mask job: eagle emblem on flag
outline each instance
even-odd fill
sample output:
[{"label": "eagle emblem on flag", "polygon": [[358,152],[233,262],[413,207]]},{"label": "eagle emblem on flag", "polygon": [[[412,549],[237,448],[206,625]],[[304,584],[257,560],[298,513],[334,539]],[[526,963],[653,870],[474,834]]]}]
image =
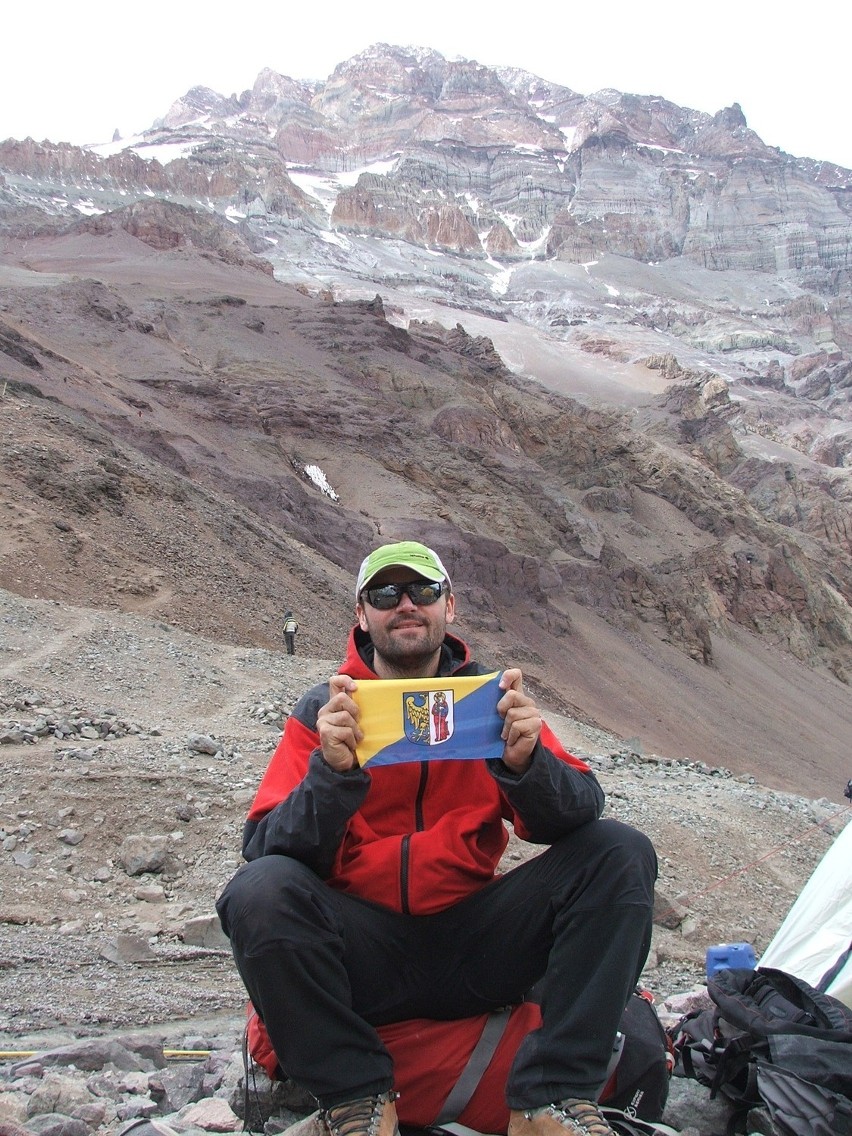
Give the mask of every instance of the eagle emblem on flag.
[{"label": "eagle emblem on flag", "polygon": [[454,731],[454,699],[452,689],[441,689],[413,692],[404,692],[402,696],[404,729],[406,738],[415,744],[428,746],[437,745],[450,739]]}]

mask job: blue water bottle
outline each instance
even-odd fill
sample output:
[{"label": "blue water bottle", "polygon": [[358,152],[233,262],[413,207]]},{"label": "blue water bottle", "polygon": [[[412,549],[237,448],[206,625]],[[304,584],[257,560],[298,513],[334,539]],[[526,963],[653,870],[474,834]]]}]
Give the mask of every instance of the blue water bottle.
[{"label": "blue water bottle", "polygon": [[709,981],[715,973],[723,969],[733,969],[737,968],[754,969],[756,964],[756,957],[752,944],[745,942],[717,944],[708,948],[706,954],[706,974]]}]

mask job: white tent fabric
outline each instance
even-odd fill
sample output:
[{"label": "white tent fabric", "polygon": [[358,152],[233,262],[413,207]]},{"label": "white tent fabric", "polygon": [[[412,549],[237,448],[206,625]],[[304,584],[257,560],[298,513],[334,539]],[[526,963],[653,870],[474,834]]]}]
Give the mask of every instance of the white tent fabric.
[{"label": "white tent fabric", "polygon": [[833,967],[839,970],[825,990],[852,1009],[852,821],[839,834],[804,887],[760,960],[759,965],[783,970],[804,980],[816,988]]}]

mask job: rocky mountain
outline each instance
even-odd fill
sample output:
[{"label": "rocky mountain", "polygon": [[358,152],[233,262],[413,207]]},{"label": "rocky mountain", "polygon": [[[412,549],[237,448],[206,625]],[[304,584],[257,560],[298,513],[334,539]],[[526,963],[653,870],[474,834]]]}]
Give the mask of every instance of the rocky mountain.
[{"label": "rocky mountain", "polygon": [[445,59],[433,51],[376,45],[313,85],[265,71],[238,97],[194,87],[141,137],[91,149],[31,140],[0,142],[0,384],[2,408],[0,586],[18,594],[142,612],[231,644],[274,646],[285,605],[301,615],[303,650],[333,659],[350,617],[351,566],[376,537],[420,536],[445,550],[458,583],[466,633],[499,662],[519,661],[542,700],[658,751],[760,773],[771,786],[835,795],[850,774],[852,639],[850,172],[764,146],[736,105],[709,116],[654,97],[604,91],[585,96],[522,72]]}]

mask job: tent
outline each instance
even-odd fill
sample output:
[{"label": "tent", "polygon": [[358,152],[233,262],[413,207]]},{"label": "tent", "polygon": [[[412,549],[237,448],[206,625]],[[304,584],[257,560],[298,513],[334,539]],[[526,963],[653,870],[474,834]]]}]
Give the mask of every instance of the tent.
[{"label": "tent", "polygon": [[852,1009],[852,821],[844,827],[827,851],[798,897],[760,960],[759,965],[783,970],[805,980],[811,985],[837,998]]}]

